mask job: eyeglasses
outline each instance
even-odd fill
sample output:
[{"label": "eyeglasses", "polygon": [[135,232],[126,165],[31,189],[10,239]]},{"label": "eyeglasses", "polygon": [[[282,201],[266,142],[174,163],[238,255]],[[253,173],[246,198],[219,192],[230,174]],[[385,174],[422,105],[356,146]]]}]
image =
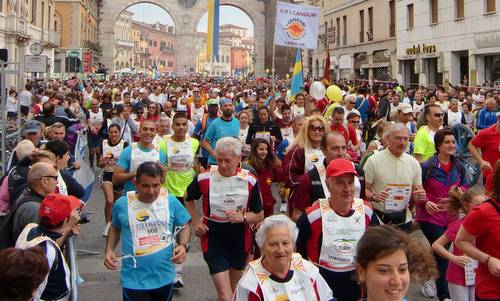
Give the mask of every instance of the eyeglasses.
[{"label": "eyeglasses", "polygon": [[308,128],[309,132],[310,131],[316,132],[314,131],[320,132],[324,132],[325,128],[322,126],[318,126],[318,127],[310,125]]},{"label": "eyeglasses", "polygon": [[357,124],[361,123],[359,122],[361,121],[350,121],[350,123]]},{"label": "eyeglasses", "polygon": [[350,101],[351,104],[356,104],[356,102],[354,101]]},{"label": "eyeglasses", "polygon": [[433,115],[436,117],[442,117],[445,115],[442,113],[434,113]]}]

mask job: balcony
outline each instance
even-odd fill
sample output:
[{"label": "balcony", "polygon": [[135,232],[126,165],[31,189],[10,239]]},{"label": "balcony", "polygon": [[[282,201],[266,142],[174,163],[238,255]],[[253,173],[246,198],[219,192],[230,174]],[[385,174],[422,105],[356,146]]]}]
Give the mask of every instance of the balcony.
[{"label": "balcony", "polygon": [[50,31],[46,32],[44,30],[43,34],[42,43],[43,46],[52,48],[56,48],[60,46],[60,35],[59,33],[54,31]]},{"label": "balcony", "polygon": [[26,41],[30,39],[31,37],[28,33],[28,21],[24,19],[20,18],[15,15],[9,15],[11,14],[7,15],[7,30],[6,34],[11,36],[15,36],[16,40],[21,41]]}]

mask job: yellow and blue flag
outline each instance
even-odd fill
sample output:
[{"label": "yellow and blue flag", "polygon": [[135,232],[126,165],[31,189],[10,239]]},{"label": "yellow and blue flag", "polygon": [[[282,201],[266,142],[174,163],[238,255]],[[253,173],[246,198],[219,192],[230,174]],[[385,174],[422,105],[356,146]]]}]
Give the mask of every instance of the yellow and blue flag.
[{"label": "yellow and blue flag", "polygon": [[293,100],[297,94],[301,92],[302,88],[304,87],[303,76],[302,62],[301,53],[301,49],[297,48],[296,56],[291,84],[291,88],[290,95]]},{"label": "yellow and blue flag", "polygon": [[208,17],[207,36],[206,59],[208,61],[213,58],[218,61],[218,52],[219,30],[219,16],[220,0],[208,0]]}]

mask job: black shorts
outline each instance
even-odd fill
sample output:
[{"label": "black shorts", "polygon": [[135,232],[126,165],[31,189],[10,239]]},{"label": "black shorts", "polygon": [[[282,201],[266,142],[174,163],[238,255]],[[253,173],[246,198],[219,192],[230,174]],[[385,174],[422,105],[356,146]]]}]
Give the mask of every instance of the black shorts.
[{"label": "black shorts", "polygon": [[20,108],[21,113],[26,116],[29,114],[30,107],[29,106],[25,106],[21,105]]},{"label": "black shorts", "polygon": [[[102,176],[102,183],[107,182],[112,183],[113,172],[105,171],[103,171]],[[124,184],[120,184],[120,185],[113,184],[113,191],[116,192],[122,192],[124,187]]]},{"label": "black shorts", "polygon": [[17,114],[18,116],[17,112],[9,112],[8,110],[7,114],[7,118],[17,118]]},{"label": "black shorts", "polygon": [[229,242],[225,244],[218,243],[214,243],[209,240],[208,244],[208,248],[207,252],[202,255],[209,268],[210,275],[229,270],[229,269],[242,270],[246,267],[246,260],[248,253],[244,251],[244,246],[238,246],[238,244],[233,244]]},{"label": "black shorts", "polygon": [[102,142],[103,138],[100,136],[99,135],[97,136],[89,134],[88,137],[87,141],[88,143],[89,149],[100,148],[102,147]]}]

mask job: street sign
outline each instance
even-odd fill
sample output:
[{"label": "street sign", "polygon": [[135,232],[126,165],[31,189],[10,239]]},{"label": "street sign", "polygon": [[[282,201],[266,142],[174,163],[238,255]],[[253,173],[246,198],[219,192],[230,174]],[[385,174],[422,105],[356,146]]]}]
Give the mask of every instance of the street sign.
[{"label": "street sign", "polygon": [[39,56],[29,55],[25,55],[25,66],[24,71],[28,73],[46,73],[47,71],[47,56],[43,55]]}]

